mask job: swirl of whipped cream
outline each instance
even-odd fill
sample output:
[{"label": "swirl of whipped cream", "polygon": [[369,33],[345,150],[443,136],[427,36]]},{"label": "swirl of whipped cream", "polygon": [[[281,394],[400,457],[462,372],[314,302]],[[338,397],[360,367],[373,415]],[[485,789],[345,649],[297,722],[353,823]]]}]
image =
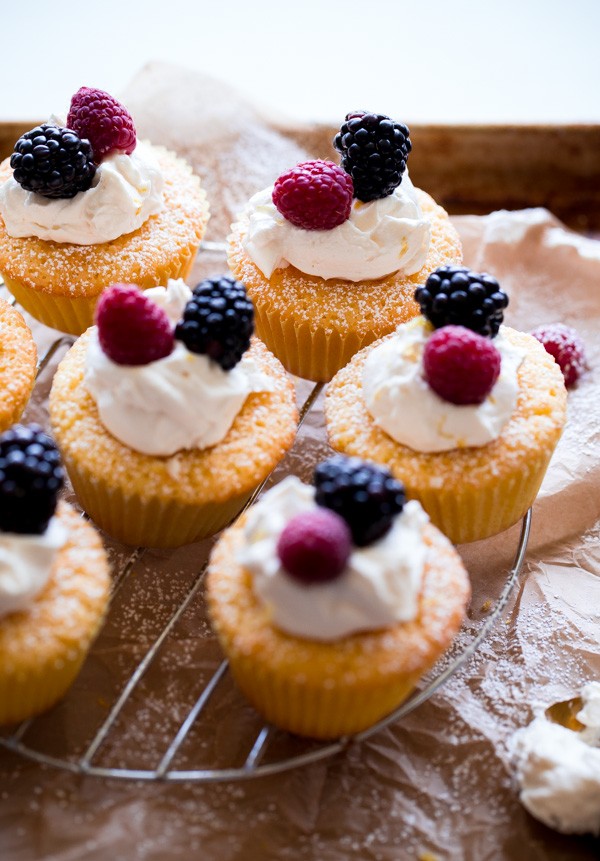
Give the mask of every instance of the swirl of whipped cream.
[{"label": "swirl of whipped cream", "polygon": [[509,343],[501,330],[493,341],[501,355],[501,370],[497,381],[485,400],[479,405],[455,405],[446,401],[434,392],[425,380],[422,363],[423,350],[433,327],[423,317],[418,317],[408,323],[400,325],[394,335],[373,349],[366,360],[363,372],[362,385],[365,403],[376,424],[398,442],[418,452],[439,452],[458,448],[482,446],[497,438],[515,409],[519,393],[518,370],[524,358],[524,352]]},{"label": "swirl of whipped cream", "polygon": [[273,186],[255,194],[250,200],[242,217],[248,221],[247,232],[241,241],[247,254],[268,279],[277,268],[283,268],[290,264],[306,274],[316,275],[326,279],[338,278],[353,281],[374,280],[397,271],[407,275],[417,273],[425,263],[430,241],[431,225],[422,213],[414,187],[406,171],[401,183],[391,195],[366,203],[353,199],[349,220],[331,230],[307,230],[297,227],[283,217],[272,201]]},{"label": "swirl of whipped cream", "polygon": [[44,533],[40,535],[30,535],[0,532],[0,618],[11,613],[27,609],[46,584],[57,553],[66,543],[68,536],[67,530],[57,517],[52,517]]},{"label": "swirl of whipped cream", "polygon": [[[89,340],[84,373],[84,384],[96,402],[101,421],[108,431],[122,443],[140,453],[157,456],[169,456],[182,449],[203,449],[214,445],[224,438],[250,392],[273,390],[272,380],[258,368],[254,360],[246,355],[231,371],[226,371],[206,356],[190,352],[181,341],[176,341],[172,354],[146,365],[127,366],[114,363],[102,350],[95,326]],[[167,287],[152,288],[145,293],[164,309],[173,324],[180,319],[192,292],[181,279],[169,281]]]},{"label": "swirl of whipped cream", "polygon": [[68,199],[52,199],[23,189],[12,176],[0,187],[0,212],[9,235],[13,237],[37,237],[44,240],[81,245],[90,245],[108,242],[137,229],[151,216],[160,212],[163,206],[163,176],[148,146],[139,143],[132,154],[114,153],[103,160],[97,169],[91,187]]},{"label": "swirl of whipped cream", "polygon": [[427,551],[421,535],[428,518],[417,501],[409,501],[386,535],[368,547],[353,547],[345,569],[335,581],[307,586],[297,582],[287,574],[281,564],[276,551],[278,539],[286,524],[296,515],[316,508],[314,489],[290,475],[263,496],[250,511],[244,529],[244,544],[238,555],[238,562],[252,574],[255,593],[270,609],[274,625],[295,636],[322,641],[333,641],[359,631],[375,630],[415,618]]},{"label": "swirl of whipped cream", "polygon": [[546,719],[542,714],[535,718],[528,726],[517,731],[510,741],[510,749],[515,760],[520,791],[520,800],[532,815],[550,827],[565,833],[600,833],[600,701],[600,682],[591,682],[582,687],[581,694],[584,707],[576,716],[585,728],[579,733]]}]

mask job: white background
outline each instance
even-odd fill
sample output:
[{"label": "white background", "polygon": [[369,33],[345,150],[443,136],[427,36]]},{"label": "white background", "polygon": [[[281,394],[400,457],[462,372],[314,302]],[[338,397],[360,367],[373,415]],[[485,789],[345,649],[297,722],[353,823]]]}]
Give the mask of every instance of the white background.
[{"label": "white background", "polygon": [[298,0],[297,4],[280,0],[187,0],[70,0],[1,0],[2,80],[0,84],[0,119],[46,119],[51,111],[63,108],[80,85],[97,86],[117,94],[140,67],[153,58],[184,64],[231,82],[252,98],[296,118],[337,122],[346,111],[359,107],[382,111],[407,121],[496,121],[501,122],[600,121],[600,0],[505,0],[498,2],[463,0],[343,0]]}]

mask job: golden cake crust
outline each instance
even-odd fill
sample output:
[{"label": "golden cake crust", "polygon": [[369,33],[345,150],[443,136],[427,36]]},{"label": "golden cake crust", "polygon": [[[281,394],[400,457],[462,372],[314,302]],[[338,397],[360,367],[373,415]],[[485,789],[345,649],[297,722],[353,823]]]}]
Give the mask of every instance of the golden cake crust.
[{"label": "golden cake crust", "polygon": [[246,285],[249,294],[256,305],[276,314],[284,321],[291,319],[308,322],[311,327],[323,329],[326,334],[336,332],[345,335],[353,333],[360,342],[367,338],[373,340],[391,332],[398,324],[418,315],[419,308],[413,297],[416,286],[424,282],[431,271],[444,264],[460,263],[462,259],[462,247],[457,231],[450,222],[444,209],[422,190],[416,189],[420,206],[431,224],[431,240],[426,262],[420,271],[410,276],[395,273],[376,280],[356,282],[340,279],[325,279],[305,274],[293,266],[275,270],[268,280],[244,251],[241,241],[247,230],[247,218],[242,217],[233,227],[228,242],[228,261],[233,274]]},{"label": "golden cake crust", "polygon": [[[210,215],[205,193],[188,164],[161,147],[151,147],[164,176],[164,206],[160,213],[149,218],[138,230],[106,243],[86,246],[42,240],[35,237],[17,238],[9,236],[0,216],[0,272],[30,288],[57,296],[82,297],[96,297],[109,284],[117,282],[134,283],[145,288],[166,282],[166,278],[179,276],[183,260],[187,262],[200,242]],[[8,158],[0,166],[0,185],[12,174]]]},{"label": "golden cake crust", "polygon": [[500,532],[519,520],[533,503],[565,423],[567,397],[562,373],[553,358],[534,337],[503,326],[504,335],[509,342],[524,351],[525,359],[518,370],[519,394],[515,410],[497,439],[483,446],[428,453],[415,451],[398,442],[377,426],[365,403],[362,391],[362,376],[367,355],[378,346],[374,344],[355,355],[349,364],[335,376],[328,388],[325,404],[328,437],[333,448],[346,454],[366,458],[385,465],[405,484],[408,495],[419,500],[435,524],[456,543],[478,540]]},{"label": "golden cake crust", "polygon": [[210,449],[181,451],[170,457],[158,457],[141,454],[122,444],[107,431],[99,418],[95,402],[83,384],[85,356],[90,333],[89,329],[69,351],[57,369],[50,396],[50,415],[53,429],[68,469],[71,459],[76,462],[78,472],[92,482],[107,477],[111,484],[129,495],[136,494],[146,500],[153,498],[193,505],[221,502],[242,494],[257,486],[283,456],[293,442],[297,427],[297,412],[293,384],[279,363],[258,339],[253,339],[249,354],[274,383],[273,391],[250,394],[225,438]]},{"label": "golden cake crust", "polygon": [[5,430],[19,419],[29,399],[35,381],[37,352],[32,335],[21,314],[7,302],[0,298],[0,431]]},{"label": "golden cake crust", "polygon": [[61,697],[72,682],[102,622],[108,603],[110,579],[106,553],[95,529],[66,503],[60,501],[56,514],[68,531],[68,540],[58,553],[46,585],[27,610],[13,613],[0,619],[0,724],[23,719],[48,708]]},{"label": "golden cake crust", "polygon": [[251,574],[237,562],[236,555],[243,542],[245,515],[222,535],[212,554],[207,578],[207,600],[212,621],[226,652],[235,663],[236,658],[253,659],[259,664],[266,664],[275,675],[299,679],[302,685],[359,689],[379,686],[386,678],[411,677],[423,674],[447,648],[460,627],[470,595],[470,584],[461,559],[445,537],[428,523],[423,536],[428,549],[416,619],[384,629],[354,634],[332,642],[318,642],[286,634],[271,624],[268,609],[254,594]]}]

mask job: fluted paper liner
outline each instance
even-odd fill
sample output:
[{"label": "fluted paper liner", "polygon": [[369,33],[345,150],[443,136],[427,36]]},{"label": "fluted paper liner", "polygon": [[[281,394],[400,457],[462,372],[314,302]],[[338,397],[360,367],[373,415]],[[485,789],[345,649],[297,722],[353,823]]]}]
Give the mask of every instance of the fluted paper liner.
[{"label": "fluted paper liner", "polygon": [[127,493],[122,488],[110,486],[110,476],[105,480],[98,476],[93,476],[81,469],[73,458],[65,458],[65,464],[76,495],[82,507],[97,525],[114,538],[128,545],[170,548],[193,542],[214,534],[229,524],[250,496],[254,488],[222,502],[186,505],[177,501],[162,500],[156,497],[146,498],[135,492]]}]

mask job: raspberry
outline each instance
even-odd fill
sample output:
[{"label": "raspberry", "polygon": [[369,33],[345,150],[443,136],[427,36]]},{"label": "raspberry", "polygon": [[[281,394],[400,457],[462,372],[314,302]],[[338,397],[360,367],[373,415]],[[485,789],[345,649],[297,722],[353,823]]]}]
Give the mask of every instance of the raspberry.
[{"label": "raspberry", "polygon": [[191,352],[205,354],[227,371],[233,368],[240,360],[250,345],[250,339],[254,329],[254,309],[251,301],[247,296],[245,286],[228,275],[217,278],[204,280],[194,288],[192,297],[185,308],[182,320],[176,325],[175,338],[182,341]]},{"label": "raspberry", "polygon": [[439,268],[430,274],[424,286],[418,287],[415,292],[415,300],[419,303],[422,312],[437,329],[449,325],[460,325],[491,338],[495,337],[503,320],[503,310],[508,306],[508,297],[500,288],[498,281],[487,273],[478,274],[462,266],[447,265]]},{"label": "raspberry", "polygon": [[96,308],[96,320],[100,344],[105,354],[115,363],[130,366],[144,365],[168,356],[172,351],[174,344],[173,328],[165,311],[145,295],[137,286],[129,284],[114,284],[106,289],[102,294]]},{"label": "raspberry", "polygon": [[531,333],[545,348],[554,358],[560,367],[564,377],[566,387],[572,387],[579,379],[587,365],[584,345],[577,331],[573,328],[561,323],[541,325],[535,329]]},{"label": "raspberry", "polygon": [[136,132],[132,117],[124,106],[108,93],[95,88],[81,87],[72,98],[66,125],[91,142],[98,164],[109,152],[120,151],[130,155],[136,147]]},{"label": "raspberry", "polygon": [[343,571],[351,551],[351,536],[349,528],[343,519],[332,511],[321,508],[296,515],[290,520],[281,533],[277,545],[277,554],[285,570],[295,579],[305,584],[324,583],[337,578]]},{"label": "raspberry", "polygon": [[358,546],[367,546],[385,535],[389,530],[396,515],[400,513],[405,503],[405,496],[403,484],[396,480],[387,469],[357,458],[335,455],[316,467],[314,477],[316,492],[315,498],[318,505],[331,509],[341,516],[349,526],[354,544]]},{"label": "raspberry", "polygon": [[491,340],[462,326],[449,325],[435,331],[426,342],[423,354],[423,366],[425,378],[432,389],[444,400],[457,405],[469,405],[482,403],[493,387],[500,373],[501,361],[500,353]]},{"label": "raspberry", "polygon": [[28,426],[16,425],[0,435],[0,530],[20,534],[43,534],[56,508],[57,496],[64,483],[64,474],[58,450],[52,439],[36,423]]},{"label": "raspberry", "polygon": [[308,230],[328,230],[340,225],[349,218],[353,196],[353,183],[351,178],[343,169],[331,162],[319,160],[303,162],[280,176],[274,184],[272,199],[279,212],[290,222],[296,226]]},{"label": "raspberry", "polygon": [[361,201],[366,202],[385,197],[391,194],[401,182],[406,168],[406,162],[412,147],[408,127],[384,115],[363,111],[355,111],[348,114],[333,142],[334,147],[341,153],[341,166],[353,179],[355,196]]},{"label": "raspberry", "polygon": [[82,139],[74,132],[69,129],[49,124],[45,124],[36,127],[19,138],[15,145],[10,161],[15,181],[28,191],[34,192],[49,198],[72,198],[80,191],[85,191],[91,186],[96,170],[93,158],[92,148],[88,140]]}]

